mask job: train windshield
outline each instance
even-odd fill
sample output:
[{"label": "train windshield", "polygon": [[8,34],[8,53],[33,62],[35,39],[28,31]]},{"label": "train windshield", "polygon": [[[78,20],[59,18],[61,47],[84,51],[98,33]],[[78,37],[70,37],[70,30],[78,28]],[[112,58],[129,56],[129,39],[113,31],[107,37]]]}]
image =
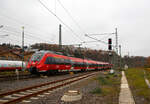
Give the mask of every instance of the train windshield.
[{"label": "train windshield", "polygon": [[32,55],[31,60],[32,61],[36,62],[34,61],[40,61],[42,58],[44,54],[45,53],[36,53]]}]

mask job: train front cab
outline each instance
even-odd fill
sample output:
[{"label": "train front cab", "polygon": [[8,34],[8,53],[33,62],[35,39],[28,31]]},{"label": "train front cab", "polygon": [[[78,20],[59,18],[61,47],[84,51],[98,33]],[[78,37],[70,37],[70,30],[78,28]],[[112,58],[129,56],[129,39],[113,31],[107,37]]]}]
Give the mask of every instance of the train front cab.
[{"label": "train front cab", "polygon": [[41,64],[43,60],[44,53],[40,52],[36,52],[38,53],[34,53],[30,59],[27,65],[27,70],[32,74],[37,74],[39,70],[38,68],[40,68],[38,66],[40,65],[41,68],[42,64]]},{"label": "train front cab", "polygon": [[37,55],[40,55],[35,53],[31,58],[28,64],[28,68],[31,73],[34,74],[39,74],[37,73],[46,74],[44,73],[49,74],[54,74],[58,72],[59,71],[69,71],[67,70],[71,69],[71,63],[68,57],[66,56],[59,55],[51,53],[47,52],[49,53],[42,54],[40,58],[42,60],[32,60],[37,58],[34,58],[39,56]]}]

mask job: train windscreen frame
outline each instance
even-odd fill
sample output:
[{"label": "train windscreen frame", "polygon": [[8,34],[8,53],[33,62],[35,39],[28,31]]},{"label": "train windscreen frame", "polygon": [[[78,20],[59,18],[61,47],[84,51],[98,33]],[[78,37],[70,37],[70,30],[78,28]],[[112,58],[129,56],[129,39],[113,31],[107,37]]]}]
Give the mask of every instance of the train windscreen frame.
[{"label": "train windscreen frame", "polygon": [[39,62],[42,58],[44,55],[44,53],[40,52],[36,53],[34,53],[31,58],[31,61],[35,61],[33,62],[38,61]]}]

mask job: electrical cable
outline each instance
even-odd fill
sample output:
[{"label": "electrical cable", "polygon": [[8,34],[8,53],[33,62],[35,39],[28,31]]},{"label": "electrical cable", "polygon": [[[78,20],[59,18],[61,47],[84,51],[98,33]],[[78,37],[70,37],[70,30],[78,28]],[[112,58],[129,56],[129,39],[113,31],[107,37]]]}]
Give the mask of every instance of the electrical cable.
[{"label": "electrical cable", "polygon": [[57,0],[62,7],[70,17],[72,20],[83,33],[86,34],[84,30],[83,32],[83,30],[79,24],[78,25],[78,21],[77,23],[76,21],[72,16],[71,14],[64,6],[60,1],[61,0]]},{"label": "electrical cable", "polygon": [[[4,30],[6,31],[2,31],[8,34],[13,34],[8,36],[13,38],[14,39],[12,40],[17,39],[19,40],[16,40],[20,42],[18,42],[20,45],[21,41],[21,37],[20,35],[20,39],[18,39],[18,35],[19,36],[18,32],[16,32],[12,31],[14,32],[10,31],[12,32],[8,31]],[[31,44],[31,41],[33,44],[33,38],[31,37],[24,37],[26,45],[27,44]],[[16,37],[14,38],[12,37]],[[26,36],[27,36],[27,35],[26,34]],[[39,42],[39,41],[38,40],[38,42]]]},{"label": "electrical cable", "polygon": [[[25,36],[28,36],[31,37],[35,39],[35,38],[39,40],[43,40],[45,42],[49,43],[49,41],[46,40],[44,40],[38,37],[37,36],[35,37],[35,36],[32,36],[33,34],[38,35],[34,33],[29,33],[27,32],[25,33]],[[9,26],[4,26],[7,27],[7,29],[5,28],[5,30],[11,31],[20,34],[20,32],[17,31],[15,31],[16,29]],[[32,34],[32,35],[29,34]],[[9,28],[9,29],[8,28]],[[10,29],[11,29],[11,30]],[[38,34],[39,35],[39,34]]]},{"label": "electrical cable", "polygon": [[[1,16],[2,16],[6,18],[19,24],[23,24],[33,28],[39,31],[40,32],[44,32],[44,31],[39,28],[29,24],[23,22],[14,18],[7,15],[3,13],[3,14],[0,15]],[[45,32],[46,34],[51,34],[46,32]],[[1,13],[2,13],[2,12],[1,11]],[[42,31],[40,31],[40,30],[41,30]]]},{"label": "electrical cable", "polygon": [[[21,43],[21,40],[18,39],[19,34],[17,33],[19,32],[15,32],[6,30],[5,31],[1,31],[9,35],[9,36],[9,37],[13,37],[11,36],[17,37],[12,39],[14,40],[17,41],[20,43]],[[24,37],[26,38],[24,39],[28,39],[28,41],[31,41],[31,38]],[[27,41],[25,42],[29,44],[31,42],[27,42]],[[12,35],[9,34],[14,34]],[[18,40],[15,39],[17,38]],[[20,38],[21,38],[21,37],[20,36]]]},{"label": "electrical cable", "polygon": [[83,41],[71,28],[60,19],[62,18],[60,18],[54,13],[42,2],[40,1],[42,0],[38,0],[41,5],[46,9],[47,9],[47,11],[53,15],[65,26],[75,35],[76,35],[77,38],[81,41]]}]

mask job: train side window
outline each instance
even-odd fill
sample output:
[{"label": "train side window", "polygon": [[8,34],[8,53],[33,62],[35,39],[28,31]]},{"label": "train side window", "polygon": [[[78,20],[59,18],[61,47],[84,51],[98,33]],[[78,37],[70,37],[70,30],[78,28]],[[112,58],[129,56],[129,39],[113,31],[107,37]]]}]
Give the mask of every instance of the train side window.
[{"label": "train side window", "polygon": [[55,65],[57,62],[57,65],[59,61],[56,59],[58,58],[54,58],[55,62]]},{"label": "train side window", "polygon": [[63,58],[54,58],[55,60],[55,64],[64,64],[65,63]]},{"label": "train side window", "polygon": [[73,66],[76,67],[78,66],[78,63],[76,62],[75,61]]},{"label": "train side window", "polygon": [[49,60],[51,64],[56,64],[56,62],[55,58],[51,57],[50,56]]},{"label": "train side window", "polygon": [[84,67],[86,67],[86,63],[84,61],[83,66]]},{"label": "train side window", "polygon": [[81,66],[80,65],[79,61],[78,63],[77,61],[77,67]]},{"label": "train side window", "polygon": [[91,62],[89,66],[92,67],[92,66]]},{"label": "train side window", "polygon": [[79,68],[81,64],[80,63],[79,61],[77,64],[77,65]]},{"label": "train side window", "polygon": [[61,64],[63,64],[64,66],[65,62],[65,59],[62,58],[61,60]]},{"label": "train side window", "polygon": [[57,61],[59,61],[59,64],[65,64],[65,59],[61,58]]},{"label": "train side window", "polygon": [[67,65],[71,64],[71,61],[69,59],[65,59],[65,64]]},{"label": "train side window", "polygon": [[65,58],[64,60],[64,65],[68,64],[67,63],[67,60]]},{"label": "train side window", "polygon": [[78,64],[79,67],[82,67],[83,65],[82,61],[81,63],[80,61]]},{"label": "train side window", "polygon": [[61,58],[60,60],[60,64],[63,64],[64,66],[65,62],[65,59]]},{"label": "train side window", "polygon": [[74,68],[75,66],[76,62],[72,61],[72,63],[71,63]]},{"label": "train side window", "polygon": [[89,66],[92,67],[93,63],[92,65],[91,62]]},{"label": "train side window", "polygon": [[85,63],[86,67],[88,67],[88,63]]},{"label": "train side window", "polygon": [[74,65],[74,63],[71,59],[70,61],[70,64],[73,65]]},{"label": "train side window", "polygon": [[84,67],[84,63],[82,61],[80,64],[81,67]]},{"label": "train side window", "polygon": [[54,58],[52,57],[47,57],[45,63],[46,64],[55,64],[56,63]]},{"label": "train side window", "polygon": [[60,64],[61,62],[58,58],[54,58],[55,62],[54,64]]}]

